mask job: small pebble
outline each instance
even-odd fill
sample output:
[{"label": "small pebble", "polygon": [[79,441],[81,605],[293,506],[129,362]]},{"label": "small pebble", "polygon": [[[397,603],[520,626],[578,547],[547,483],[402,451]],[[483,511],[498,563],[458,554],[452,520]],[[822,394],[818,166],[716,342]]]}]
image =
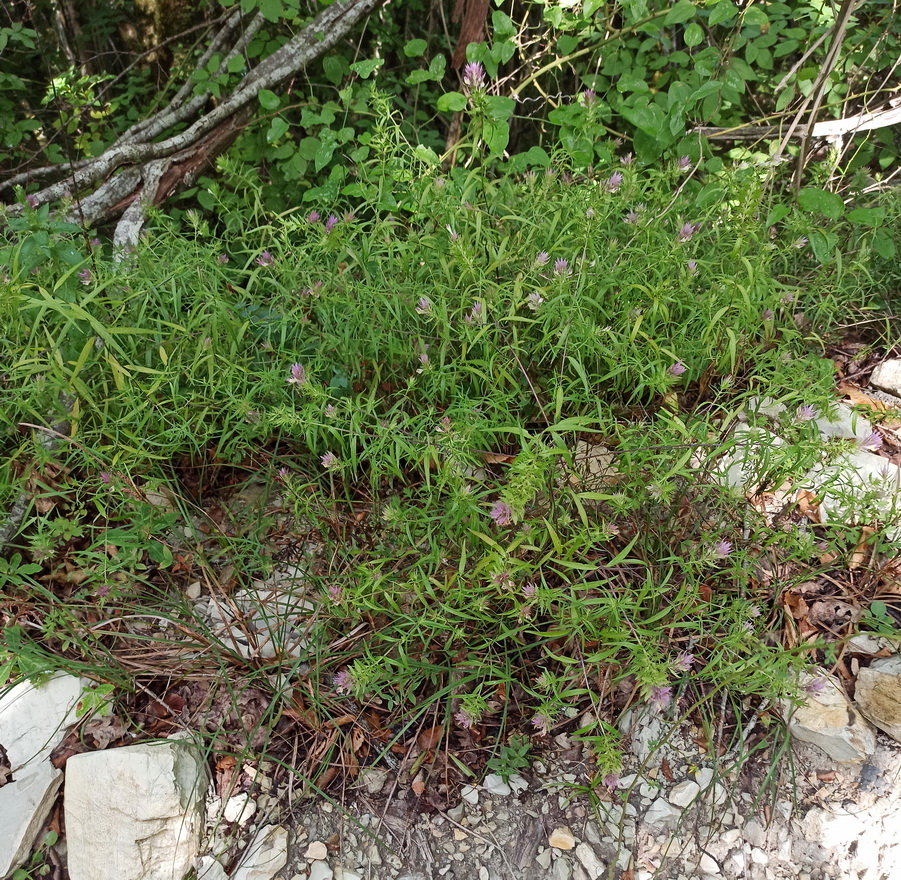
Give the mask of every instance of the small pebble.
[{"label": "small pebble", "polygon": [[569,827],[563,826],[554,829],[549,836],[548,839],[550,846],[560,850],[572,850],[575,846],[575,839]]},{"label": "small pebble", "polygon": [[324,860],[327,858],[328,852],[326,844],[321,841],[313,841],[308,846],[304,856],[307,860],[314,861]]}]

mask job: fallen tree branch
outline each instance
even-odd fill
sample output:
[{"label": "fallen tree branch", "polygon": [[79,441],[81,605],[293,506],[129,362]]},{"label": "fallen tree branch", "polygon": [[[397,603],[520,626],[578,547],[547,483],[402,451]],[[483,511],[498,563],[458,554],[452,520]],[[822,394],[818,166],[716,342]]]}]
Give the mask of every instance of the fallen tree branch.
[{"label": "fallen tree branch", "polygon": [[[809,131],[809,126],[802,124],[797,125],[791,133],[791,138],[835,138],[888,127],[901,123],[901,105],[888,107],[877,111],[867,112],[840,119],[817,122]],[[748,140],[768,139],[785,136],[784,130],[778,126],[755,125],[730,128],[700,126],[693,128],[694,132],[713,139]]]},{"label": "fallen tree branch", "polygon": [[[74,195],[77,199],[68,212],[69,220],[94,225],[112,220],[138,203],[114,238],[122,243],[131,243],[142,225],[145,208],[194,182],[198,174],[232,143],[252,115],[261,89],[274,90],[311,62],[332,48],[365,16],[383,0],[337,0],[276,51],[248,72],[231,94],[225,96],[218,105],[203,113],[211,98],[209,92],[189,98],[194,84],[188,79],[164,110],[133,126],[100,156],[68,165],[39,168],[0,184],[0,191],[9,190],[12,186],[54,175],[62,178],[31,195],[36,206]],[[233,42],[219,69],[224,71],[229,59],[242,52],[264,22],[257,13]],[[241,19],[237,12],[227,20],[213,41],[222,48],[237,29]],[[164,137],[167,130],[193,119],[185,130]],[[11,205],[6,212],[12,217],[22,212],[22,205]]]}]

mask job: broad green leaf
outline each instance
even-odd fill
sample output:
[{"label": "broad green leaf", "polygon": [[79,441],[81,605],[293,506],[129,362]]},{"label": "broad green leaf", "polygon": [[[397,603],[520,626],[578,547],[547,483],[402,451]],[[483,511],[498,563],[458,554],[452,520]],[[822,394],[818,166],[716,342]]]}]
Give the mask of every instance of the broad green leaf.
[{"label": "broad green leaf", "polygon": [[872,243],[874,249],[881,258],[888,260],[893,259],[896,254],[896,247],[893,240],[885,230],[879,229],[874,232]]},{"label": "broad green leaf", "polygon": [[284,17],[285,11],[281,0],[259,0],[259,8],[260,12],[265,19],[270,22],[277,22]]},{"label": "broad green leaf", "polygon": [[406,82],[412,85],[417,85],[429,81],[437,81],[442,78],[433,74],[427,70],[415,70],[406,76]]},{"label": "broad green leaf", "polygon": [[273,119],[266,134],[266,141],[271,144],[284,135],[289,129],[289,123],[283,118],[279,116]]},{"label": "broad green leaf", "polygon": [[227,66],[227,71],[232,74],[240,72],[244,67],[246,62],[244,57],[242,54],[238,54],[229,59]]},{"label": "broad green leaf", "polygon": [[509,124],[505,121],[487,120],[484,125],[482,135],[491,155],[494,156],[499,156],[503,153],[507,146],[509,141]]},{"label": "broad green leaf", "polygon": [[772,226],[780,222],[791,212],[791,208],[786,205],[777,205],[770,210],[767,216],[765,224],[768,227]]},{"label": "broad green leaf", "polygon": [[572,35],[564,34],[557,38],[557,50],[560,55],[568,55],[574,51],[578,46],[580,42],[578,38]]},{"label": "broad green leaf", "polygon": [[362,79],[366,79],[370,76],[380,67],[384,64],[384,59],[379,58],[356,62],[350,65],[352,70],[359,75]]},{"label": "broad green leaf", "polygon": [[485,96],[485,102],[487,115],[494,120],[505,120],[511,117],[515,109],[516,103],[513,99],[502,96]]},{"label": "broad green leaf", "polygon": [[801,190],[798,195],[798,202],[801,208],[810,213],[819,213],[830,219],[836,220],[840,218],[844,212],[844,203],[840,196],[818,188],[809,187]]},{"label": "broad green leaf", "polygon": [[710,26],[721,24],[730,20],[738,14],[738,10],[734,4],[728,0],[720,0],[712,8],[708,22]]},{"label": "broad green leaf", "polygon": [[332,84],[336,85],[340,84],[346,71],[346,62],[342,63],[343,60],[334,55],[329,55],[323,58],[323,71],[326,77]]},{"label": "broad green leaf", "polygon": [[458,92],[453,91],[444,94],[438,98],[437,105],[437,109],[441,112],[456,112],[461,111],[467,106],[467,100],[465,96]]},{"label": "broad green leaf", "polygon": [[704,38],[704,32],[702,28],[699,24],[693,22],[686,27],[683,37],[685,45],[692,48],[700,44]]},{"label": "broad green leaf", "polygon": [[417,38],[407,42],[404,47],[404,54],[408,57],[419,57],[424,54],[427,47],[427,41],[423,39]]},{"label": "broad green leaf", "polygon": [[591,18],[595,13],[599,9],[604,5],[605,0],[583,0],[582,7],[582,13],[585,18]]},{"label": "broad green leaf", "polygon": [[809,233],[809,241],[812,252],[820,264],[825,264],[829,262],[833,259],[836,246],[838,245],[839,239],[837,234],[818,230],[814,230]]},{"label": "broad green leaf", "polygon": [[689,0],[679,0],[669,11],[663,20],[664,26],[683,23],[695,17],[697,10],[696,5]]},{"label": "broad green leaf", "polygon": [[432,60],[429,65],[429,72],[440,79],[444,76],[446,69],[446,57],[442,54],[437,54]]},{"label": "broad green leaf", "polygon": [[500,10],[497,10],[492,13],[492,26],[494,35],[498,37],[513,37],[517,32],[517,27],[510,17]]},{"label": "broad green leaf", "polygon": [[852,222],[862,225],[874,227],[881,225],[885,218],[886,213],[884,208],[858,208],[848,212],[848,219]]},{"label": "broad green leaf", "polygon": [[281,102],[280,97],[270,90],[262,89],[258,94],[258,100],[263,109],[271,111],[279,108]]},{"label": "broad green leaf", "polygon": [[758,26],[762,26],[769,23],[769,19],[765,12],[758,6],[751,6],[746,9],[742,18],[743,25]]}]

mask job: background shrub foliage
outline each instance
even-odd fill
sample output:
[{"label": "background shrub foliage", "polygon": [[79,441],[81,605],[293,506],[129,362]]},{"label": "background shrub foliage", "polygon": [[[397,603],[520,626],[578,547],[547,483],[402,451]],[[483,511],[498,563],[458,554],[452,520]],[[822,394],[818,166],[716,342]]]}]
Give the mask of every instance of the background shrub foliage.
[{"label": "background shrub foliage", "polygon": [[[842,8],[817,0],[753,3],[640,0],[636,2],[495,2],[482,21],[468,5],[442,0],[408,0],[379,8],[345,45],[316,61],[282,93],[261,92],[256,116],[231,153],[235,159],[258,171],[267,185],[263,200],[273,209],[354,193],[356,170],[369,154],[379,111],[372,102],[373,83],[398,112],[404,135],[411,142],[457,162],[472,162],[473,141],[482,140],[488,160],[514,170],[547,167],[555,150],[564,150],[568,165],[581,170],[603,161],[607,136],[627,140],[640,163],[710,150],[693,131],[699,125],[738,128],[756,123],[784,124],[821,88],[820,120],[882,106],[890,95],[901,42],[893,5],[883,0],[865,0],[840,30]],[[44,4],[12,4],[10,20],[0,31],[0,168],[17,171],[40,156],[60,163],[98,154],[131,124],[165,103],[188,76],[198,90],[211,86],[214,99],[238,84],[248,64],[274,52],[316,9],[297,0],[240,0],[242,9],[261,12],[263,24],[241,54],[219,72],[221,57],[214,52],[203,67],[194,68],[204,46],[204,27],[236,4],[224,2],[110,4],[87,0],[67,36],[48,24]],[[843,169],[879,174],[897,157],[897,126],[856,137],[833,158]],[[465,60],[483,63],[490,83],[480,107],[481,124],[461,132],[459,114],[468,103],[460,81]],[[778,139],[722,144],[740,155],[773,153]],[[206,182],[185,197],[212,208]],[[462,9],[463,34],[452,19]],[[587,89],[595,96],[589,103],[577,97]],[[466,44],[472,33],[485,39]]]}]

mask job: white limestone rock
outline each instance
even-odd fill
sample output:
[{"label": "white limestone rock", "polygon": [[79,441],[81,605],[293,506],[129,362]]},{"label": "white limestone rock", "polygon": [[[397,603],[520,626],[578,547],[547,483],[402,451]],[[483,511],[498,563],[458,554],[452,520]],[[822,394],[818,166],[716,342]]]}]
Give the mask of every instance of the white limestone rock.
[{"label": "white limestone rock", "polygon": [[203,823],[202,809],[208,778],[203,758],[189,742],[168,741],[160,743],[142,743],[118,749],[81,754],[71,757],[66,765],[65,804],[69,873],[72,880],[181,880],[190,868],[199,847]]},{"label": "white limestone rock", "polygon": [[671,804],[665,799],[661,797],[651,803],[646,812],[644,818],[645,825],[661,828],[666,828],[675,824],[681,817],[682,811]]},{"label": "white limestone rock", "polygon": [[815,420],[815,424],[821,436],[825,438],[851,439],[862,441],[869,437],[873,430],[872,424],[864,417],[858,413],[845,403],[838,402],[835,414],[831,417],[821,416]]},{"label": "white limestone rock", "polygon": [[697,797],[700,791],[700,785],[693,780],[687,779],[677,784],[669,793],[668,799],[674,806],[682,808],[688,807]]},{"label": "white limestone rock", "polygon": [[733,434],[734,445],[712,465],[711,472],[722,484],[749,494],[756,492],[764,481],[772,482],[772,473],[779,468],[781,457],[780,449],[785,446],[785,441],[771,432],[759,427],[753,427],[739,424]]},{"label": "white limestone rock", "polygon": [[840,456],[829,464],[821,464],[814,467],[796,484],[797,488],[814,492],[821,501],[819,510],[822,521],[853,523],[881,520],[885,522],[892,522],[897,518],[898,494],[901,483],[901,469],[887,458],[859,449]]},{"label": "white limestone rock", "polygon": [[[248,847],[237,868],[231,876],[231,880],[270,880],[286,865],[288,856],[288,832],[284,827],[276,825],[267,825],[258,829],[251,843]],[[310,877],[314,877],[314,871],[319,871],[318,876],[326,880],[326,873],[318,865],[326,869],[328,878],[333,877],[327,862],[315,862],[311,868]]]},{"label": "white limestone rock", "polygon": [[890,359],[878,365],[873,371],[870,378],[870,384],[877,388],[901,398],[901,359]]},{"label": "white limestone rock", "polygon": [[[799,740],[813,744],[823,750],[837,763],[850,763],[863,761],[874,753],[876,746],[875,731],[863,715],[854,708],[840,686],[831,678],[827,678],[820,693],[803,693],[803,702],[794,711],[788,703],[783,706],[789,718],[789,732]],[[802,679],[802,686],[818,677],[805,675]]]},{"label": "white limestone rock", "polygon": [[499,774],[488,774],[485,778],[483,784],[483,790],[493,795],[502,797],[510,795],[513,792],[510,786]]},{"label": "white limestone rock", "polygon": [[590,880],[597,880],[604,874],[606,867],[604,863],[600,860],[591,846],[583,842],[578,845],[575,850],[576,857],[584,869]]},{"label": "white limestone rock", "polygon": [[51,809],[62,780],[62,773],[49,763],[50,752],[63,738],[67,726],[76,720],[76,709],[86,683],[74,676],[60,673],[39,686],[24,682],[10,689],[0,700],[0,743],[5,749],[12,768],[12,780],[0,788],[0,877],[4,877],[24,863]]},{"label": "white limestone rock", "polygon": [[901,742],[901,657],[896,656],[876,660],[858,672],[855,694],[855,701],[862,714],[878,728],[898,742]]}]

